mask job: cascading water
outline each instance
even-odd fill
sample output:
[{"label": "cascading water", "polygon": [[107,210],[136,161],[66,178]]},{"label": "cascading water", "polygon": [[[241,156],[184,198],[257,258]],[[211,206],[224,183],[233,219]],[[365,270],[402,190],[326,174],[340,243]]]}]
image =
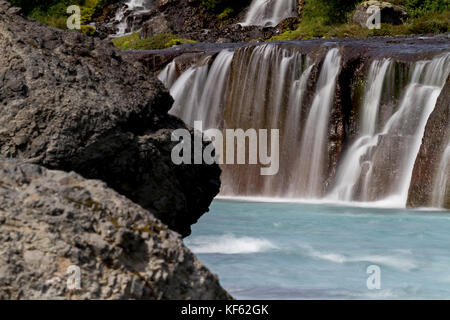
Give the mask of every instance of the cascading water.
[{"label": "cascading water", "polygon": [[209,64],[211,57],[208,57],[201,61],[200,66],[191,67],[175,80],[175,62],[170,63],[160,74],[159,78],[170,90],[171,95],[174,97],[175,103],[170,112],[179,117],[192,126],[196,120],[203,121],[203,129],[215,128],[219,128],[222,120],[220,113],[223,108],[224,97],[228,84],[228,79],[231,62],[234,54],[232,51],[224,50],[217,55],[210,67]]},{"label": "cascading water", "polygon": [[324,160],[327,149],[327,131],[329,120],[330,109],[333,101],[337,77],[339,73],[341,57],[338,49],[333,49],[328,52],[323,64],[321,73],[318,80],[316,92],[311,109],[308,116],[304,130],[300,151],[300,159],[298,169],[296,173],[297,181],[295,189],[302,197],[311,198],[320,197],[323,193],[324,172],[326,164]]},{"label": "cascading water", "polygon": [[253,0],[251,4],[248,12],[246,16],[245,21],[241,23],[244,26],[256,25],[257,26],[277,26],[280,22],[286,18],[296,16],[296,0]]},{"label": "cascading water", "polygon": [[450,70],[450,54],[427,61],[419,61],[414,66],[411,78],[398,107],[381,130],[375,134],[381,98],[383,94],[383,85],[389,75],[388,71],[393,64],[389,59],[373,62],[369,73],[368,86],[363,105],[362,112],[360,136],[349,149],[341,161],[336,178],[335,187],[327,197],[331,200],[354,201],[381,201],[394,206],[402,206],[406,204],[411,177],[415,160],[419,151],[426,124],[444,84]]},{"label": "cascading water", "polygon": [[418,154],[428,118],[433,111],[440,93],[450,72],[450,53],[428,61],[420,61],[415,64],[410,81],[401,100],[398,108],[385,125],[381,133],[377,135],[377,144],[373,148],[368,160],[369,168],[366,176],[362,176],[363,180],[360,200],[367,201],[387,200],[393,205],[405,206],[406,202],[414,164]]},{"label": "cascading water", "polygon": [[[450,54],[441,55],[431,60],[399,65],[391,58],[376,60],[370,66],[357,122],[359,129],[354,141],[338,159],[336,175],[329,175],[330,162],[329,147],[331,143],[328,136],[334,96],[342,59],[338,48],[330,49],[323,59],[320,71],[318,61],[290,47],[284,47],[274,44],[263,44],[222,51],[216,56],[208,56],[183,72],[178,71],[176,60],[167,66],[159,76],[169,89],[175,100],[175,104],[171,112],[192,125],[194,120],[204,121],[204,128],[280,129],[280,170],[276,176],[260,176],[260,165],[223,165],[221,196],[278,197],[282,198],[321,199],[329,201],[384,201],[393,206],[405,206],[414,164],[419,151],[427,122],[450,71]],[[441,206],[449,178],[449,150],[443,155],[433,197],[433,205]],[[310,88],[315,88],[314,94],[307,93]],[[397,90],[393,99],[393,88]],[[402,68],[409,70],[405,74]]]},{"label": "cascading water", "polygon": [[263,194],[269,196],[281,196],[289,193],[289,184],[284,182],[292,178],[292,171],[296,164],[296,154],[291,147],[299,143],[301,136],[301,125],[295,121],[300,119],[304,95],[311,70],[312,61],[306,56],[294,51],[268,44],[259,46],[243,48],[236,51],[233,61],[230,76],[230,85],[225,104],[224,119],[226,128],[259,129],[280,129],[280,150],[283,154],[280,158],[280,170],[276,176],[260,176],[258,165],[230,166],[225,166],[222,176],[223,186],[221,194],[230,196],[237,195],[257,196]]},{"label": "cascading water", "polygon": [[[170,112],[192,125],[194,120],[203,120],[203,128],[241,128],[245,130],[250,128],[261,129],[267,128],[280,129],[280,149],[289,150],[292,145],[298,144],[301,138],[301,128],[299,124],[306,86],[313,66],[311,61],[307,56],[272,45],[249,46],[234,52],[222,51],[209,67],[208,61],[211,57],[206,58],[184,72],[176,79],[176,62],[170,64],[160,73],[159,78],[166,84],[175,100],[175,105]],[[291,192],[290,187],[293,183],[287,184],[283,181],[293,179],[292,171],[298,161],[298,152],[289,152],[281,161],[279,175],[284,177],[281,181],[275,177],[263,177],[259,175],[259,166],[253,165],[225,166],[222,176],[223,186],[221,195],[235,195],[239,194],[255,196],[261,194],[276,196]]]},{"label": "cascading water", "polygon": [[367,153],[370,148],[375,146],[377,142],[377,137],[375,135],[383,86],[389,67],[393,64],[389,58],[382,60],[377,60],[372,63],[367,80],[367,89],[365,93],[362,109],[361,125],[360,136],[349,149],[344,157],[336,176],[336,185],[328,197],[330,199],[348,201],[355,199],[356,187],[362,171],[366,163],[361,161],[363,156]]},{"label": "cascading water", "polygon": [[[154,0],[128,0],[123,8],[119,9],[116,13],[115,20],[117,33],[113,36],[120,36],[125,35],[128,27],[128,19],[127,19],[130,14],[135,15],[149,11],[154,5]],[[130,30],[131,32],[136,30]],[[129,14],[126,13],[129,12]]]}]

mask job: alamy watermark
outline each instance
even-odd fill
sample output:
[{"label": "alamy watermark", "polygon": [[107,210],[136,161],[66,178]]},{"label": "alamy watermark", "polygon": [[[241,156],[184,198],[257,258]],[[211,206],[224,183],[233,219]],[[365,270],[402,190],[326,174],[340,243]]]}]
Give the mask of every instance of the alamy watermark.
[{"label": "alamy watermark", "polygon": [[367,8],[366,12],[369,16],[366,22],[366,24],[367,28],[372,29],[381,29],[381,8],[375,5],[372,5]]},{"label": "alamy watermark", "polygon": [[[267,129],[249,129],[245,131],[242,129],[227,129],[223,132],[218,129],[208,129],[203,132],[202,127],[202,121],[194,121],[194,130],[204,134],[194,134],[194,140],[192,143],[192,136],[189,130],[185,129],[177,129],[172,134],[172,141],[179,142],[172,150],[171,155],[172,162],[177,165],[186,164],[192,164],[192,158],[194,164],[213,164],[213,163],[230,165],[235,164],[241,164],[261,165],[260,174],[266,176],[276,175],[279,170],[279,129],[270,129],[270,144]],[[203,149],[203,141],[211,141],[213,142]]]},{"label": "alamy watermark", "polygon": [[81,30],[81,10],[79,6],[75,5],[72,5],[67,8],[67,14],[70,14],[70,16],[67,20],[67,28],[70,30]]},{"label": "alamy watermark", "polygon": [[[66,286],[68,290],[80,290],[81,288],[81,270],[79,266],[73,265],[71,265],[67,268],[66,273],[68,276],[66,283]],[[47,286],[48,285],[55,285],[62,282],[62,281],[60,277],[55,277],[51,279],[46,281]]]},{"label": "alamy watermark", "polygon": [[371,265],[367,267],[366,272],[366,273],[370,275],[367,279],[366,284],[368,290],[380,290],[381,288],[381,268],[377,265]]}]

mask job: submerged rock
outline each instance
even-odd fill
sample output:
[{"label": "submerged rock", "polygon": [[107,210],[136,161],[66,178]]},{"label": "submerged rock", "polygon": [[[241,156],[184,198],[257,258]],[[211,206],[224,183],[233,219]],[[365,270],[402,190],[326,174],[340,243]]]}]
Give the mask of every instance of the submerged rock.
[{"label": "submerged rock", "polygon": [[130,63],[123,60],[120,54],[109,42],[89,37],[74,31],[63,31],[41,25],[11,12],[9,4],[0,0],[0,156],[23,159],[53,169],[78,172],[87,178],[104,180],[112,188],[151,211],[172,229],[186,236],[190,234],[190,226],[206,211],[220,187],[220,168],[215,165],[174,165],[171,159],[171,149],[176,144],[170,141],[173,129],[186,128],[184,122],[167,114],[174,101],[167,91],[148,69],[138,62]]},{"label": "submerged rock", "polygon": [[103,182],[96,180],[87,180],[74,173],[48,170],[40,166],[7,160],[0,160],[0,267],[0,299],[231,299],[230,295],[221,287],[218,280],[184,245],[179,235],[169,229],[149,212],[108,188]]}]

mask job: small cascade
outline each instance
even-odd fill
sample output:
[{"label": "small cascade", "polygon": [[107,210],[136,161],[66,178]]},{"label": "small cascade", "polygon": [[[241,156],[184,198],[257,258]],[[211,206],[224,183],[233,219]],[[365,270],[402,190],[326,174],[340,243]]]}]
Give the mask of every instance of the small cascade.
[{"label": "small cascade", "polygon": [[[132,16],[147,12],[154,7],[154,0],[128,0],[123,8],[120,9],[116,12],[115,21],[117,33],[116,31],[115,37],[121,36],[127,34],[127,29],[129,29],[129,16]],[[128,33],[131,32],[136,31],[131,27]]]},{"label": "small cascade", "polygon": [[446,197],[450,192],[450,145],[448,145],[444,152],[437,172],[437,176],[435,182],[433,190],[432,201],[432,206],[440,208],[444,206],[446,201],[449,201]]},{"label": "small cascade", "polygon": [[367,163],[361,161],[363,157],[377,142],[376,130],[379,110],[383,87],[388,71],[392,65],[391,59],[375,60],[371,65],[368,76],[367,85],[363,101],[361,123],[360,136],[352,145],[347,152],[341,163],[336,176],[335,187],[328,196],[329,199],[346,201],[350,201],[356,198],[357,184],[363,170]]},{"label": "small cascade", "polygon": [[176,80],[176,62],[172,62],[159,74],[159,78],[169,89],[175,101],[174,105],[170,113],[181,118],[188,124],[193,126],[195,121],[199,120],[203,122],[203,129],[216,128],[220,128],[223,117],[221,113],[228,84],[231,61],[234,55],[233,51],[222,50],[210,65],[211,57],[209,56],[205,58],[197,65],[188,69]]},{"label": "small cascade", "polygon": [[278,25],[280,22],[287,18],[296,16],[296,0],[253,0],[251,4],[248,12],[246,16],[245,21],[241,23],[244,26],[249,26],[253,25],[260,26],[269,27]]},{"label": "small cascade", "polygon": [[337,77],[339,73],[341,62],[341,57],[338,49],[332,49],[328,53],[323,63],[322,69],[317,84],[316,93],[305,126],[300,149],[300,160],[296,171],[297,181],[295,190],[301,197],[312,198],[320,197],[323,193],[324,172],[326,168],[326,163],[324,159],[327,152],[327,137],[330,111],[333,101],[335,90]]},{"label": "small cascade", "polygon": [[222,176],[223,186],[221,194],[230,196],[237,195],[257,196],[262,194],[268,196],[283,196],[290,192],[290,184],[285,183],[292,178],[292,173],[297,166],[297,152],[292,146],[298,144],[301,138],[302,128],[300,122],[301,113],[306,87],[312,67],[312,62],[306,55],[274,45],[268,44],[257,46],[252,46],[240,49],[236,51],[233,61],[230,79],[231,83],[225,106],[224,120],[226,128],[258,129],[279,129],[280,137],[279,148],[281,153],[279,171],[276,176],[259,176],[260,167],[255,165],[225,166]]},{"label": "small cascade", "polygon": [[162,70],[158,76],[158,79],[162,81],[167,88],[171,88],[177,79],[178,77],[177,69],[177,65],[176,61],[172,61]]},{"label": "small cascade", "polygon": [[363,177],[361,199],[363,201],[369,201],[386,200],[392,204],[402,206],[406,205],[409,187],[415,161],[419,152],[427,121],[435,106],[440,93],[450,72],[450,53],[428,61],[420,61],[415,63],[410,81],[401,100],[398,108],[384,126],[383,130],[377,136],[377,143],[371,150],[367,163],[368,167],[367,174]]}]

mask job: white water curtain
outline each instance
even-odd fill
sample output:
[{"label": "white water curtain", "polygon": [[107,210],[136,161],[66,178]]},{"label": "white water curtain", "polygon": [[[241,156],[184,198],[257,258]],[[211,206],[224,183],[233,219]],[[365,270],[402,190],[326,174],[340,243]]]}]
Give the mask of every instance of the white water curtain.
[{"label": "white water curtain", "polygon": [[257,26],[274,26],[278,25],[281,21],[289,17],[296,16],[296,0],[253,0],[250,6],[250,8],[243,23],[240,23],[244,26],[256,25]]}]

